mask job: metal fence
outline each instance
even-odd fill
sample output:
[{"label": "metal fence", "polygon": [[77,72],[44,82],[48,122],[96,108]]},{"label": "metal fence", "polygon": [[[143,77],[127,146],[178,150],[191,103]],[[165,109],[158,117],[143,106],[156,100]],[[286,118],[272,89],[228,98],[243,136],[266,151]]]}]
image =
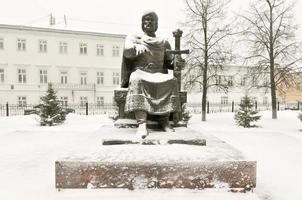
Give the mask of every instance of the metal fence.
[{"label": "metal fence", "polygon": [[[214,102],[207,102],[206,111],[208,113],[227,112],[234,112],[238,111],[240,103],[241,102],[232,102],[225,104],[218,103]],[[282,102],[277,102],[277,110],[302,110],[302,102],[297,101],[297,102],[286,103],[286,102],[280,103]],[[201,107],[201,103],[187,103],[186,105],[187,109],[190,113],[194,113],[198,114],[201,113],[202,109]],[[260,103],[256,101],[254,103],[254,110],[260,111],[271,110],[271,103]]]},{"label": "metal fence", "polygon": [[[91,104],[85,103],[87,104],[71,104],[67,106],[62,106],[63,108],[74,111],[74,113],[82,115],[90,115],[103,114],[115,112],[118,109],[116,105],[112,104],[102,104],[104,105],[96,104]],[[0,116],[7,116],[24,115],[24,113],[29,113],[32,111],[37,111],[38,113],[39,108],[36,108],[37,104],[31,105],[20,105],[12,104],[6,103],[8,104],[0,104]]]},{"label": "metal fence", "polygon": [[97,104],[91,104],[86,103],[87,104],[73,104],[66,106],[62,106],[65,108],[69,108],[74,109],[76,114],[86,115],[90,115],[105,114],[114,112],[118,110],[118,107],[114,104],[101,104],[103,105]]},{"label": "metal fence", "polygon": [[[91,104],[85,103],[87,104],[71,104],[67,106],[63,106],[63,108],[73,109],[76,114],[86,115],[107,114],[116,113],[118,109],[116,105],[111,103],[102,105],[98,104]],[[25,111],[32,110],[36,110],[35,105],[20,105],[12,104],[6,103],[8,104],[0,104],[0,116],[7,116],[24,115]],[[229,112],[236,112],[239,108],[239,102],[233,102],[226,104],[217,103],[213,102],[207,102],[206,113]],[[302,110],[302,103],[300,102],[283,103],[277,102],[277,110],[284,110],[288,109],[295,110]],[[201,103],[187,103],[186,108],[189,112],[197,114],[201,113]],[[271,110],[271,104],[268,103],[266,104],[254,102],[254,109],[260,111]]]}]

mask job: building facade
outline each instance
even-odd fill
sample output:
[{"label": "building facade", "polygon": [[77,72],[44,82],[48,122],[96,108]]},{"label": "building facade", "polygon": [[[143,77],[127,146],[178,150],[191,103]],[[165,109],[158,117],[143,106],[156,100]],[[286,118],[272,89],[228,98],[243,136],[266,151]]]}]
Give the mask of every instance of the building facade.
[{"label": "building facade", "polygon": [[[100,105],[113,102],[113,90],[120,86],[120,72],[125,35],[99,33],[95,32],[76,31],[50,28],[42,28],[11,25],[0,25],[0,104],[6,103],[19,105],[38,104],[41,96],[45,94],[48,83],[52,83],[58,97],[64,105],[69,105],[74,104],[81,105],[88,103]],[[246,93],[253,98],[257,102],[265,104],[270,102],[270,94],[268,89],[261,86],[266,84],[267,80],[254,80],[246,67],[232,65],[223,67],[216,78],[212,80],[215,83],[228,85],[227,91],[213,87],[208,90],[208,101],[216,103],[227,104],[233,101],[239,102]],[[188,91],[188,102],[193,103],[201,103],[201,89],[197,86]]]},{"label": "building facade", "polygon": [[[231,104],[229,103],[234,102],[239,103],[246,94],[250,97],[260,105],[268,105],[271,101],[271,96],[270,91],[267,86],[269,82],[269,77],[255,78],[258,76],[253,76],[252,72],[251,67],[240,66],[236,65],[228,65],[219,70],[215,76],[210,80],[210,84],[214,86],[208,89],[207,100],[211,103],[215,103],[223,105]],[[202,96],[202,90],[199,85],[195,85],[195,86],[188,94],[188,102],[195,103],[200,103]],[[194,78],[194,74],[190,75],[192,80]],[[227,89],[220,89],[224,87]],[[218,87],[222,85],[223,87]]]},{"label": "building facade", "polygon": [[45,94],[48,83],[52,83],[59,99],[65,104],[83,104],[86,102],[98,104],[112,103],[113,95],[113,90],[120,85],[120,71],[122,52],[124,43],[125,35],[110,34],[91,32],[64,30],[10,25],[0,25],[0,104],[8,103],[21,105],[28,104],[38,104],[41,96]]}]

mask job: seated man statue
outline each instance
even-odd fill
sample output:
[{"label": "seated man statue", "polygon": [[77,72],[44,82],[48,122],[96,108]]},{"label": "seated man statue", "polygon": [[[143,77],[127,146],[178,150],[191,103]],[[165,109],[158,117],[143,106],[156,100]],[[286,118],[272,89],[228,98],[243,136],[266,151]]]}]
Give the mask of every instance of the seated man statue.
[{"label": "seated man statue", "polygon": [[134,112],[138,125],[137,136],[143,139],[148,135],[147,124],[147,115],[154,115],[165,131],[169,132],[174,131],[169,123],[169,119],[170,113],[180,111],[179,92],[177,81],[171,74],[168,74],[168,69],[173,69],[173,62],[172,55],[166,51],[171,49],[169,42],[163,39],[156,37],[155,33],[158,27],[158,15],[154,12],[146,12],[142,17],[142,29],[145,34],[132,36],[127,36],[123,53],[122,72],[122,88],[128,88],[125,106],[125,113]]}]

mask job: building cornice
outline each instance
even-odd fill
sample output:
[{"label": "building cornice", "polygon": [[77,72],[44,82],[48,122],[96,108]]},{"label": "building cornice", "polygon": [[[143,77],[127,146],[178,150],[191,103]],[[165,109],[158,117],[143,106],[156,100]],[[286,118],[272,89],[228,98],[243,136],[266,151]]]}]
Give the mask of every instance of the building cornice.
[{"label": "building cornice", "polygon": [[126,35],[120,34],[105,33],[95,32],[81,31],[62,29],[51,28],[33,27],[29,26],[17,25],[0,24],[0,29],[6,29],[24,31],[31,31],[42,32],[59,33],[64,34],[81,35],[85,35],[102,37],[117,38],[125,39]]}]

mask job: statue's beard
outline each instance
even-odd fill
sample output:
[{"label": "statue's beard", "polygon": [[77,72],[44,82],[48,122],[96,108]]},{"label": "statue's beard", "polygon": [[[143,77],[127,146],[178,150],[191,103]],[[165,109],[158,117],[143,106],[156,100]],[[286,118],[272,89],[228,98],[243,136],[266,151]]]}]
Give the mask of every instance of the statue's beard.
[{"label": "statue's beard", "polygon": [[157,31],[157,26],[149,25],[144,25],[143,27],[143,31],[149,35],[155,35],[156,29]]}]

